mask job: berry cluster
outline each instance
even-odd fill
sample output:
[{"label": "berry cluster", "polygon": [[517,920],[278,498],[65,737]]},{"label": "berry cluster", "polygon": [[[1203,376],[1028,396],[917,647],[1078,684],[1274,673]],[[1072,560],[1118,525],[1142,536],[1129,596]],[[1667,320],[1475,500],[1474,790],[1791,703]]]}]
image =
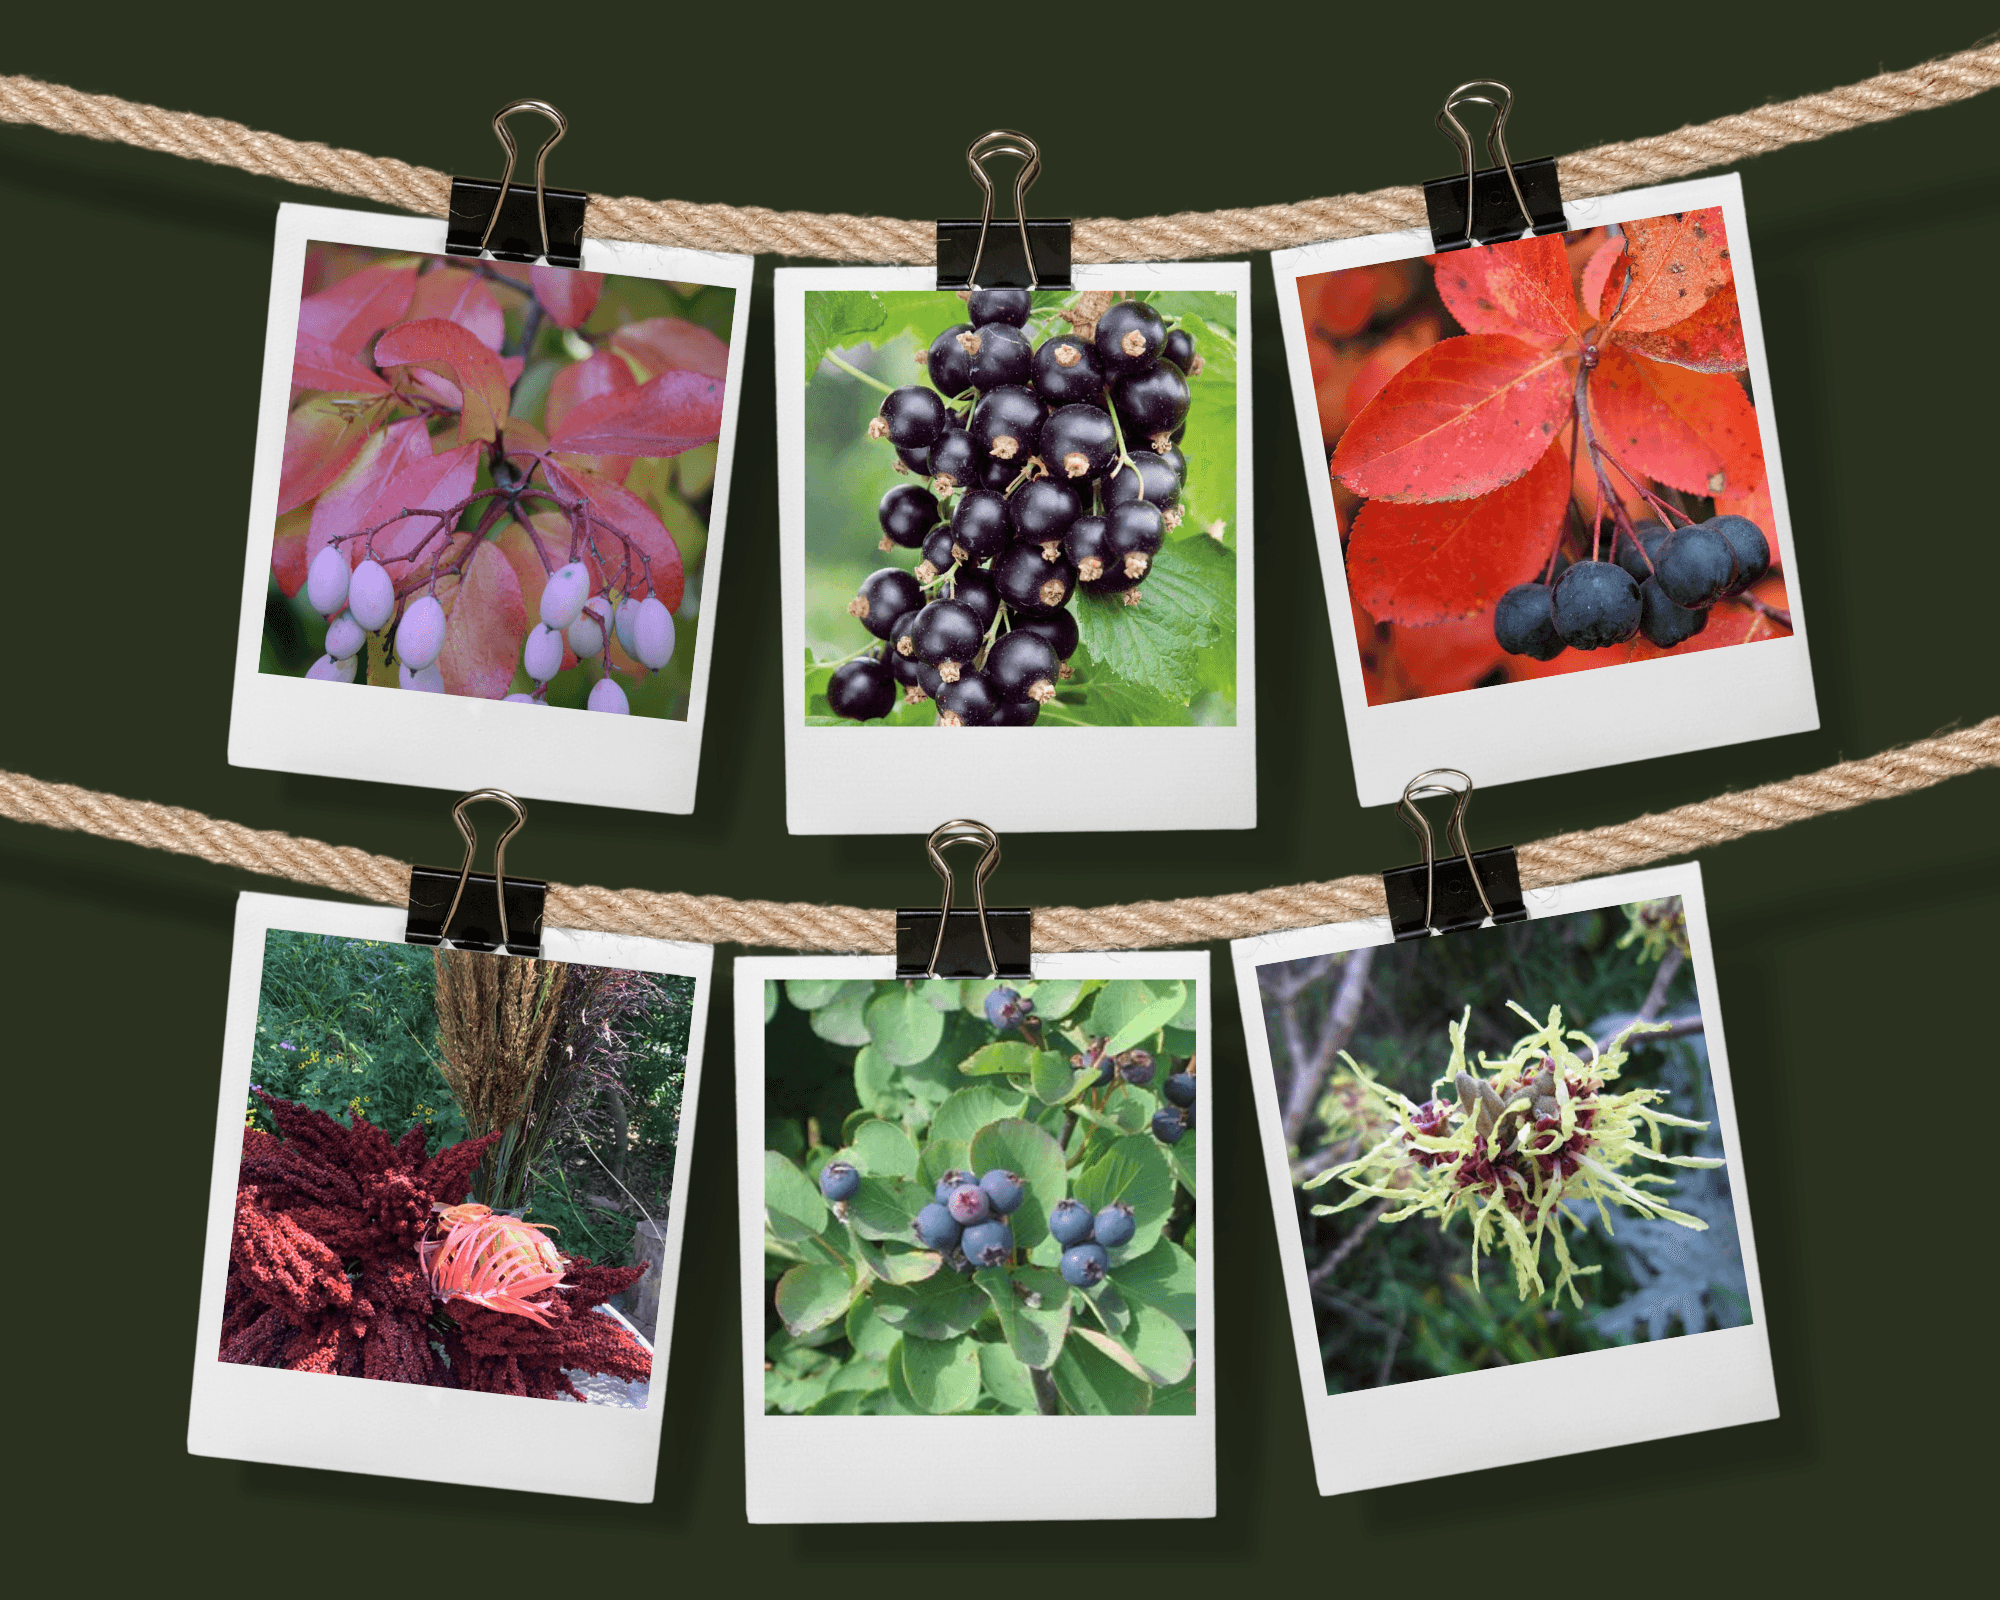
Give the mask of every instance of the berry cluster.
[{"label": "berry cluster", "polygon": [[1656,519],[1618,528],[1612,541],[1613,560],[1552,561],[1547,580],[1513,586],[1501,597],[1494,610],[1494,636],[1503,650],[1544,662],[1556,658],[1566,647],[1592,651],[1628,641],[1639,634],[1662,649],[1683,643],[1705,629],[1711,604],[1743,593],[1770,569],[1770,550],[1764,531],[1747,517],[1720,515],[1674,528]]},{"label": "berry cluster", "polygon": [[1189,376],[1201,366],[1191,335],[1139,300],[1116,300],[1091,322],[1071,311],[1065,329],[1034,342],[1026,331],[1033,303],[1024,289],[972,290],[967,321],[940,332],[922,357],[931,386],[909,385],[888,392],[868,433],[893,445],[898,471],[918,478],[890,487],[879,504],[881,548],[917,551],[915,570],[884,566],[866,578],[848,610],[879,642],[835,670],[826,691],[835,715],[865,722],[894,709],[899,684],[910,702],[936,701],[940,726],[1030,726],[1056,696],[1080,637],[1071,604],[1077,593],[1133,605],[1169,530],[1179,524],[1187,463],[1179,449],[1190,403]]}]

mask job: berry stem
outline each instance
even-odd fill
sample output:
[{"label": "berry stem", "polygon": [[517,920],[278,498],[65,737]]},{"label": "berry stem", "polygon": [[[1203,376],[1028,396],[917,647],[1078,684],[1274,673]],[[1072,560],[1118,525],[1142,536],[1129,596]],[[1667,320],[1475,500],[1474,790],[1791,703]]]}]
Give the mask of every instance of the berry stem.
[{"label": "berry stem", "polygon": [[830,350],[825,353],[823,359],[840,370],[887,395],[894,392],[892,386],[847,362],[836,353]]},{"label": "berry stem", "polygon": [[1746,594],[1731,597],[1736,603],[1754,611],[1768,620],[1783,626],[1789,631],[1793,625],[1789,609],[1775,607]]},{"label": "berry stem", "polygon": [[1602,452],[1603,458],[1616,468],[1642,498],[1657,512],[1664,514],[1663,520],[1668,517],[1679,517],[1685,525],[1692,525],[1697,520],[1678,507],[1671,504],[1648,490],[1640,480],[1613,454],[1607,450]]}]

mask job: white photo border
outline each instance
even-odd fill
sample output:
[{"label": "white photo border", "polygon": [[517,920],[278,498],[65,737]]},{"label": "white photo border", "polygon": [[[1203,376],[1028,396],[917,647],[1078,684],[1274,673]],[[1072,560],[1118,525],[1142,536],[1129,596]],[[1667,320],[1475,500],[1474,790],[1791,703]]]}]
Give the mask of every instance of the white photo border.
[{"label": "white photo border", "polygon": [[695,986],[647,1407],[642,1411],[247,1366],[219,1360],[223,1305],[267,932],[281,930],[402,943],[406,918],[400,910],[246,892],[238,896],[188,1430],[189,1454],[285,1465],[642,1503],[654,1497],[714,953],[710,946],[551,928],[544,929],[543,954],[550,959],[691,977]]},{"label": "white photo border", "polygon": [[405,693],[328,694],[336,686],[259,671],[305,252],[309,242],[326,242],[445,256],[446,222],[285,203],[277,221],[228,747],[230,765],[457,790],[494,785],[526,798],[685,814],[694,809],[745,358],[754,258],[585,238],[584,270],[729,288],[735,297],[709,533],[701,577],[701,607],[686,719],[619,717],[557,707],[528,707],[464,696]]},{"label": "white photo border", "polygon": [[745,1445],[746,1517],[751,1524],[921,1521],[936,1496],[939,1461],[976,1460],[981,1474],[1010,1486],[994,1502],[993,1517],[1008,1521],[1076,1519],[1075,1485],[1090,1484],[1088,1516],[1094,1519],[1190,1518],[1215,1516],[1215,1379],[1211,1101],[1212,979],[1209,955],[1202,953],[1115,952],[1036,956],[1031,965],[1035,979],[1171,979],[1195,982],[1197,1010],[1196,1293],[1196,1411],[1192,1417],[911,1417],[771,1416],[764,1413],[764,1321],[765,981],[805,978],[884,981],[896,977],[893,957],[741,957],[735,964],[735,1023]]},{"label": "white photo border", "polygon": [[[1733,1208],[1741,1243],[1751,1321],[1744,1326],[1333,1395],[1327,1393],[1258,979],[1261,966],[1393,942],[1387,917],[1309,928],[1232,942],[1232,955],[1287,1300],[1293,1331],[1319,1493],[1326,1496],[1772,1419],[1779,1411],[1700,870],[1693,864],[1652,869],[1527,893],[1530,921],[1678,895],[1682,899]],[[1558,1431],[1546,1425],[1557,1408],[1564,1419]],[[1480,930],[1441,936],[1478,939]],[[1442,1455],[1436,1442],[1449,1438],[1452,1450]]]},{"label": "white photo border", "polygon": [[1395,802],[1411,774],[1446,764],[1467,772],[1482,787],[1812,730],[1819,726],[1805,621],[1740,179],[1734,173],[1564,203],[1566,231],[1717,206],[1724,213],[1776,526],[1772,531],[1785,576],[1793,626],[1791,638],[1625,664],[1375,706],[1367,702],[1297,283],[1301,277],[1429,255],[1433,251],[1427,227],[1273,252],[1272,266],[1359,799],[1364,807]]},{"label": "white photo border", "polygon": [[[1060,830],[1071,825],[1062,808],[1049,805],[1042,773],[1049,760],[1104,762],[1112,768],[1172,767],[1179,776],[1174,786],[1138,785],[1121,800],[1121,825],[1137,830],[1254,828],[1256,821],[1256,708],[1251,399],[1251,274],[1248,262],[1079,265],[1073,273],[1076,289],[1233,291],[1237,298],[1237,465],[1236,528],[1237,706],[1234,726],[1147,728],[986,728],[940,741],[931,728],[806,727],[803,681],[805,549],[804,308],[807,291],[905,291],[937,288],[933,268],[781,268],[774,274],[787,825],[792,834],[927,832],[943,817],[975,813],[1001,832]],[[856,764],[864,755],[877,762],[893,747],[895,782],[858,781]]]}]

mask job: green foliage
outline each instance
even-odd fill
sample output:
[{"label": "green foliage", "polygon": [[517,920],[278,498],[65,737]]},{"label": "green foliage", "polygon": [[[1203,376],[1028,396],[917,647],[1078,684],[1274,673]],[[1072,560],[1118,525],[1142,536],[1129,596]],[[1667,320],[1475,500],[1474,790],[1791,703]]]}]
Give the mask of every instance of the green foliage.
[{"label": "green foliage", "polygon": [[[1182,1141],[1186,1169],[1144,1130],[1160,1103],[1152,1087],[1096,1086],[1097,1068],[1078,1064],[1104,1041],[1153,1051],[1162,1082],[1175,1045],[1191,1051],[1192,984],[1128,980],[1010,984],[1036,1004],[1036,1024],[1002,1034],[984,1018],[989,982],[800,980],[767,986],[765,1244],[768,1281],[766,1410],[791,1414],[1135,1414],[1191,1410],[1195,1315],[1192,1132]],[[945,1171],[998,1169],[1021,1175],[1026,1197],[1009,1219],[1017,1250],[1008,1265],[966,1271],[915,1241],[911,1224]],[[1062,1251],[1048,1231],[1048,1212],[1067,1195],[1098,1208],[1119,1200],[1136,1208],[1137,1234],[1112,1256],[1109,1275],[1090,1291],[1070,1288],[1055,1270]],[[842,1207],[821,1199],[817,1174],[836,1157],[863,1173],[860,1191]]]}]

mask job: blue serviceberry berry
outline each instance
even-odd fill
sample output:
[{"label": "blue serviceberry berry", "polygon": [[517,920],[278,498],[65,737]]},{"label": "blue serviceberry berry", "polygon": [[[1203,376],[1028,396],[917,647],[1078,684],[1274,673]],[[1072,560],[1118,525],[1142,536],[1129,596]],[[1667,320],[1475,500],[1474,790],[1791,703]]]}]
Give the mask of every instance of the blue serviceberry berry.
[{"label": "blue serviceberry berry", "polygon": [[1094,1217],[1093,1234],[1095,1242],[1107,1249],[1116,1249],[1130,1242],[1136,1231],[1135,1213],[1130,1205],[1117,1201],[1101,1210]]},{"label": "blue serviceberry berry", "polygon": [[1167,1101],[1178,1107],[1191,1107],[1195,1103],[1197,1088],[1195,1076],[1186,1072],[1175,1072],[1165,1080],[1162,1091]]},{"label": "blue serviceberry berry", "polygon": [[924,1206],[918,1213],[913,1224],[913,1232],[922,1245],[935,1250],[951,1250],[960,1244],[962,1229],[944,1205],[934,1202]]},{"label": "blue serviceberry berry", "polygon": [[1058,1243],[1067,1247],[1079,1244],[1091,1238],[1093,1224],[1092,1212],[1075,1198],[1065,1198],[1057,1203],[1049,1215],[1049,1230]]},{"label": "blue serviceberry berry", "polygon": [[861,1176],[855,1167],[845,1161],[834,1161],[828,1163],[821,1173],[819,1182],[822,1195],[830,1202],[843,1202],[852,1198],[858,1191]]},{"label": "blue serviceberry berry", "polygon": [[1079,1288],[1092,1287],[1103,1279],[1108,1268],[1108,1254],[1102,1246],[1094,1242],[1084,1242],[1067,1249],[1061,1258],[1059,1271],[1066,1283]]},{"label": "blue serviceberry berry", "polygon": [[934,1199],[941,1205],[948,1205],[952,1192],[966,1185],[976,1184],[978,1180],[975,1174],[961,1169],[951,1169],[942,1175],[935,1186]]},{"label": "blue serviceberry berry", "polygon": [[966,1257],[976,1267],[997,1267],[1007,1265],[1015,1248],[1010,1226],[1002,1220],[991,1219],[968,1226],[961,1236],[960,1247]]},{"label": "blue serviceberry berry", "polygon": [[985,1016],[995,1029],[1003,1032],[1015,1029],[1034,1015],[1033,1001],[1024,997],[1011,987],[1001,986],[989,991],[984,1002]]},{"label": "blue serviceberry berry", "polygon": [[994,1169],[984,1173],[978,1185],[986,1193],[992,1213],[1004,1216],[1012,1213],[1020,1206],[1025,1195],[1025,1180],[1022,1175],[1001,1169]]},{"label": "blue serviceberry berry", "polygon": [[986,1192],[975,1183],[967,1183],[953,1190],[945,1202],[950,1215],[961,1224],[968,1225],[984,1221],[991,1213],[991,1204]]},{"label": "blue serviceberry berry", "polygon": [[1165,1107],[1155,1113],[1151,1121],[1151,1131],[1160,1142],[1170,1145],[1178,1143],[1188,1129],[1191,1108]]}]

